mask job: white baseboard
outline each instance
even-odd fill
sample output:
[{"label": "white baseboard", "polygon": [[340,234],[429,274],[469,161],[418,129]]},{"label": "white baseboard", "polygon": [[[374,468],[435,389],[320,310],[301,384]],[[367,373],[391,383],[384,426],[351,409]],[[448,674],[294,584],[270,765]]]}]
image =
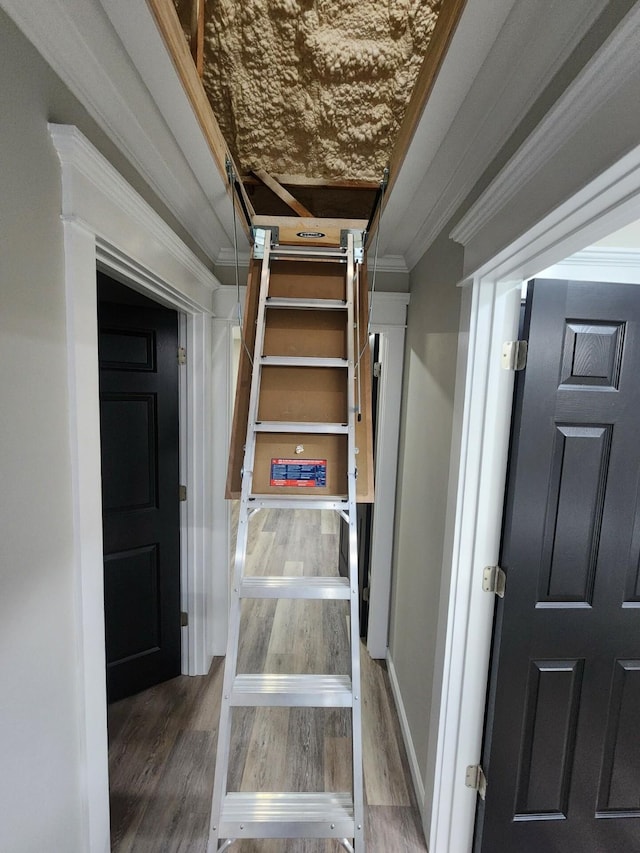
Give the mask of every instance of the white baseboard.
[{"label": "white baseboard", "polygon": [[423,827],[426,827],[425,794],[424,782],[421,774],[415,749],[413,743],[396,673],[389,649],[387,649],[386,660],[392,693],[398,715],[405,747],[409,763],[413,785],[422,821]]}]

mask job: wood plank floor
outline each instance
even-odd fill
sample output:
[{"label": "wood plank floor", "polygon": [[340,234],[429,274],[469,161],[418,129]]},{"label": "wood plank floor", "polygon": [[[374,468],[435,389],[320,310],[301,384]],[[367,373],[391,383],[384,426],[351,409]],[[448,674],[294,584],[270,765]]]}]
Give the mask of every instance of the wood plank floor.
[{"label": "wood plank floor", "polygon": [[[207,841],[224,659],[217,658],[206,677],[180,677],[108,707],[112,850],[121,853],[204,853]],[[236,709],[232,735],[229,790],[351,790],[350,713],[342,709]],[[408,766],[384,663],[372,661],[362,646],[363,737],[367,852],[377,853],[423,853],[427,850],[413,793]],[[238,672],[349,672],[347,602],[256,600],[243,602]],[[246,574],[328,574],[330,566],[337,573],[339,516],[330,512],[295,512],[268,510],[252,518]],[[326,853],[343,849],[334,841],[239,841],[230,849],[239,853]]]}]

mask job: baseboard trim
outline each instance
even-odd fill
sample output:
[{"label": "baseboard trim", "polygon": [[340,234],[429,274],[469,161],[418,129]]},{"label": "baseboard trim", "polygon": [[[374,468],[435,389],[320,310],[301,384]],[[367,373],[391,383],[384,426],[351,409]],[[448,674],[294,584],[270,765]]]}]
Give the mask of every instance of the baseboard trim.
[{"label": "baseboard trim", "polygon": [[416,753],[410,731],[408,720],[404,706],[394,664],[389,649],[387,649],[386,660],[391,689],[399,719],[402,734],[410,768],[412,781],[423,826],[426,830],[425,787],[420,770]]}]

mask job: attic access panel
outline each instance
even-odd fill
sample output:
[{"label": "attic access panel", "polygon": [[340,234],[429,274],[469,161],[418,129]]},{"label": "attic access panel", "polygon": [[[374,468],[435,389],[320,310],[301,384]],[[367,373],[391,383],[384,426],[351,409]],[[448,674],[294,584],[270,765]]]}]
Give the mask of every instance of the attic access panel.
[{"label": "attic access panel", "polygon": [[[240,0],[148,0],[207,136],[212,137],[212,150],[222,173],[224,168],[219,141],[223,137],[241,175],[250,176],[252,168],[264,169],[277,178],[316,216],[368,218],[371,182],[380,182],[384,168],[390,164],[392,185],[467,0],[428,0],[410,4],[378,0],[358,4],[352,0],[254,0],[250,5]],[[281,200],[249,179],[247,185],[259,214],[285,215]],[[199,68],[206,98],[201,98],[195,91]],[[205,99],[211,107],[211,115],[203,115]],[[348,184],[369,181],[369,189]]]}]

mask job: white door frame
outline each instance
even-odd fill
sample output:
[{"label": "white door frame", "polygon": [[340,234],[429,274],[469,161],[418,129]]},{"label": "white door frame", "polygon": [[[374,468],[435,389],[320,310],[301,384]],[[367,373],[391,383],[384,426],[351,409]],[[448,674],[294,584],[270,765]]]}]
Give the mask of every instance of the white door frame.
[{"label": "white door frame", "polygon": [[465,785],[466,766],[480,762],[494,601],[481,587],[482,569],[498,561],[512,400],[513,373],[501,368],[502,343],[516,336],[522,281],[640,217],[640,146],[535,225],[463,282],[464,291],[451,460],[450,492],[443,568],[448,592],[441,601],[437,658],[440,663],[441,690],[434,689],[426,798],[432,802],[427,830],[430,853],[467,853],[471,850],[477,794]]},{"label": "white door frame", "polygon": [[[377,416],[375,459],[375,496],[371,536],[369,606],[366,646],[370,656],[375,659],[385,659],[388,651],[393,545],[395,518],[395,502],[405,339],[406,332],[405,317],[410,294],[384,294],[376,293],[373,298],[371,332],[380,334],[380,355],[381,371]],[[397,324],[390,324],[388,307],[395,303],[398,313]]]},{"label": "white door frame", "polygon": [[83,828],[87,853],[105,853],[109,848],[109,808],[106,711],[101,490],[98,373],[96,268],[101,269],[157,301],[180,312],[180,327],[187,353],[185,376],[181,384],[181,481],[187,485],[188,499],[181,513],[181,597],[190,623],[183,631],[183,672],[191,674],[207,673],[213,653],[220,653],[220,629],[226,630],[226,595],[213,596],[216,580],[221,577],[226,591],[228,541],[224,542],[226,525],[218,523],[218,543],[225,551],[212,551],[213,518],[226,518],[226,505],[214,492],[215,463],[212,435],[224,433],[225,407],[213,405],[212,334],[212,303],[218,281],[75,127],[52,124],[48,127],[61,164],[64,275],[66,287],[69,419],[74,515],[78,704],[83,802]]}]

